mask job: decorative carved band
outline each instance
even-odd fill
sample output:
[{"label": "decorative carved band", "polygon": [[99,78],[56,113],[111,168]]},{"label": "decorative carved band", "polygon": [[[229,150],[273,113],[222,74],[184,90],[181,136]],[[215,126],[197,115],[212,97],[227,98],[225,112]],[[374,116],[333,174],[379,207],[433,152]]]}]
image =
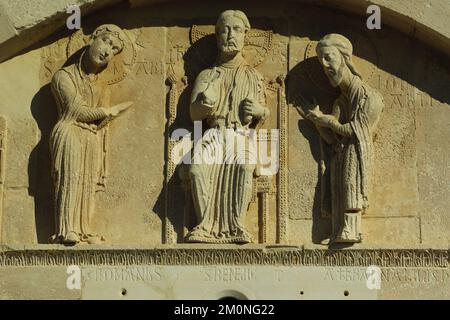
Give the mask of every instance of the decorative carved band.
[{"label": "decorative carved band", "polygon": [[0,244],[2,240],[2,225],[3,203],[3,196],[5,180],[6,146],[6,132],[7,134],[6,119],[2,116],[0,116]]},{"label": "decorative carved band", "polygon": [[279,113],[280,143],[280,159],[278,177],[278,186],[279,190],[278,201],[278,216],[277,243],[286,243],[288,236],[287,230],[288,210],[288,172],[287,168],[288,164],[288,122],[289,116],[284,94],[285,90],[285,75],[280,75],[276,80],[278,87],[277,94]]},{"label": "decorative carved band", "polygon": [[166,127],[166,139],[168,146],[167,148],[166,159],[165,193],[165,216],[164,225],[163,240],[165,244],[170,244],[176,242],[175,237],[175,232],[173,224],[172,224],[170,215],[172,211],[170,207],[170,203],[169,196],[170,192],[169,187],[169,182],[175,172],[176,166],[170,158],[175,142],[170,139],[171,132],[170,129],[174,122],[176,117],[176,107],[178,98],[178,94],[177,85],[178,79],[173,75],[169,75],[166,82],[169,86],[168,117]]},{"label": "decorative carved band", "polygon": [[296,266],[346,266],[363,267],[373,265],[381,267],[421,267],[448,268],[450,264],[449,257],[449,250],[395,249],[340,250],[339,251],[290,248],[228,249],[191,249],[160,248],[156,249],[104,249],[76,250],[65,249],[61,250],[17,250],[0,252],[0,266],[55,266],[78,265],[188,265],[196,266],[207,265],[264,265],[271,266],[275,265]]},{"label": "decorative carved band", "polygon": [[177,114],[177,106],[180,92],[182,92],[187,85],[187,78],[185,75],[181,80],[181,86],[179,80],[174,74],[170,74],[167,79],[166,83],[169,87],[168,112],[168,117],[166,125],[166,140],[167,146],[165,163],[166,161],[165,180],[165,215],[163,237],[163,242],[166,244],[176,243],[176,234],[171,215],[173,211],[171,205],[174,201],[170,197],[172,192],[169,186],[169,182],[175,173],[176,169],[176,164],[171,159],[171,154],[177,142],[170,138],[172,133],[171,129],[175,121]]}]

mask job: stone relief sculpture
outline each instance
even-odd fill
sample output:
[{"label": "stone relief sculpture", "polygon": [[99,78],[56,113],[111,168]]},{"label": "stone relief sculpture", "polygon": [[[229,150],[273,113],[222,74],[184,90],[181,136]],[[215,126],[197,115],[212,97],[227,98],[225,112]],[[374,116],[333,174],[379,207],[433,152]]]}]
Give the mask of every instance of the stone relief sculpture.
[{"label": "stone relief sculpture", "polygon": [[[263,78],[260,73],[248,64],[242,55],[242,51],[247,33],[250,29],[249,20],[243,12],[236,10],[228,10],[221,13],[217,21],[215,31],[218,49],[218,57],[213,67],[202,71],[196,79],[191,97],[190,114],[193,121],[207,120],[208,128],[194,151],[194,160],[188,169],[193,199],[198,225],[186,235],[186,241],[191,242],[224,243],[246,243],[252,240],[244,225],[244,219],[252,194],[252,180],[257,165],[252,161],[251,134],[251,129],[260,126],[269,113],[265,105],[265,90]],[[237,140],[244,141],[244,150],[229,151],[230,146]],[[205,161],[206,158],[213,162]]]},{"label": "stone relief sculpture", "polygon": [[50,139],[50,146],[52,158],[52,170],[55,189],[56,231],[50,241],[72,245],[80,242],[99,243],[105,239],[101,236],[90,231],[91,220],[95,209],[94,195],[97,187],[104,184],[105,174],[105,149],[106,139],[105,126],[119,114],[132,105],[132,102],[126,102],[108,108],[108,84],[98,81],[98,75],[106,68],[113,57],[121,52],[125,45],[125,36],[122,30],[117,26],[108,24],[97,27],[91,36],[90,43],[82,53],[79,61],[57,71],[53,77],[51,85],[53,94],[57,103],[59,119],[52,132]]},{"label": "stone relief sculpture", "polygon": [[317,105],[305,116],[312,121],[323,139],[332,146],[331,173],[332,219],[332,233],[330,243],[356,243],[362,241],[361,224],[362,214],[366,211],[369,205],[369,195],[373,157],[373,145],[372,138],[384,105],[382,96],[363,81],[361,76],[355,68],[352,59],[353,48],[351,42],[344,36],[337,34],[329,34],[320,40],[317,46],[317,54],[324,71],[332,86],[340,88],[341,94],[334,102],[332,114],[323,114]]}]

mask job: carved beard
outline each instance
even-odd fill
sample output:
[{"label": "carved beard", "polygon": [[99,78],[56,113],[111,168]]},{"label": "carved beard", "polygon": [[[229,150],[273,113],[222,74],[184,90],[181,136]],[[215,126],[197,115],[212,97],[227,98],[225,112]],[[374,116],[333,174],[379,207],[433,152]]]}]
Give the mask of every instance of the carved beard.
[{"label": "carved beard", "polygon": [[325,73],[330,82],[333,87],[338,87],[342,81],[345,64],[345,62],[343,59],[337,70],[333,68],[330,66],[329,68],[325,68]]},{"label": "carved beard", "polygon": [[238,46],[235,40],[230,40],[225,42],[220,45],[221,49],[222,52],[228,55],[236,54],[241,51],[238,47]]}]

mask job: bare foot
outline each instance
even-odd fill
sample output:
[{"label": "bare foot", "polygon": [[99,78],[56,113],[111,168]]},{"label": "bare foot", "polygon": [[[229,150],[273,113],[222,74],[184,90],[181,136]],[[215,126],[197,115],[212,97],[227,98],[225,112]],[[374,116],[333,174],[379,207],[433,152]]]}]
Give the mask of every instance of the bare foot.
[{"label": "bare foot", "polygon": [[80,238],[79,238],[78,234],[73,231],[70,231],[63,240],[62,242],[66,245],[74,245],[80,242]]},{"label": "bare foot", "polygon": [[105,240],[106,239],[102,236],[98,235],[89,235],[88,234],[87,239],[88,244],[100,244],[104,242]]}]

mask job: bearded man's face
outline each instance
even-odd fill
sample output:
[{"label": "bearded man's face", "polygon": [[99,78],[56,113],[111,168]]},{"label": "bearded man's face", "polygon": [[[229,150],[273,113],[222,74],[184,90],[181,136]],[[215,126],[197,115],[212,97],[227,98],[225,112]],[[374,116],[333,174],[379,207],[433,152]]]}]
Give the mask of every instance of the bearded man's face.
[{"label": "bearded man's face", "polygon": [[318,50],[318,57],[324,71],[332,86],[335,87],[339,86],[342,81],[345,64],[344,58],[337,48],[332,46],[326,47],[320,47]]},{"label": "bearded man's face", "polygon": [[225,19],[221,21],[219,25],[216,32],[218,49],[223,53],[232,55],[242,51],[245,42],[246,30],[245,26],[242,20],[236,17],[230,16]]}]

